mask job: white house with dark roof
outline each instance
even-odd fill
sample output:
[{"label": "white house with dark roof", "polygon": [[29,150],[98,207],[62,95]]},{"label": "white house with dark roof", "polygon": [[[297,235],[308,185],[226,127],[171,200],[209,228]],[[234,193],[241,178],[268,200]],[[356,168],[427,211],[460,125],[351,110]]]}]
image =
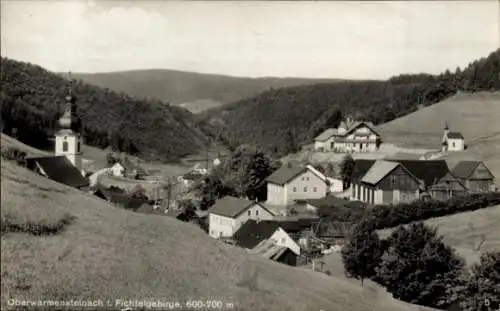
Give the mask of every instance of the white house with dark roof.
[{"label": "white house with dark roof", "polygon": [[274,214],[261,204],[257,202],[238,198],[229,196],[227,196],[216,201],[216,203],[208,210],[209,214],[209,235],[215,238],[221,238],[232,237],[235,232],[249,219],[258,220],[273,220]]},{"label": "white house with dark roof", "polygon": [[325,197],[328,191],[328,186],[324,176],[309,167],[289,166],[284,165],[267,178],[267,199],[266,204],[271,205],[284,206],[294,204],[296,200],[312,199]]},{"label": "white house with dark roof", "polygon": [[463,135],[459,132],[450,132],[448,124],[445,124],[445,126],[442,141],[442,150],[443,152],[452,151],[460,151],[465,149],[465,140]]},{"label": "white house with dark roof", "polygon": [[381,140],[380,135],[375,131],[372,123],[363,121],[352,121],[349,117],[345,122],[341,122],[339,128],[335,129],[330,128],[317,136],[314,140],[314,148],[317,151],[332,152],[373,152],[377,150]]}]

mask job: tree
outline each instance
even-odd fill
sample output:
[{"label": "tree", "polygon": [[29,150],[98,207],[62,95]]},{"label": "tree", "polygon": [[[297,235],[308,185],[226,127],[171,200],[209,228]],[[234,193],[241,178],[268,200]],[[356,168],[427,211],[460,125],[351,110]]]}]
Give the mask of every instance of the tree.
[{"label": "tree", "polygon": [[381,255],[381,247],[382,245],[377,233],[375,232],[374,227],[367,222],[363,221],[356,225],[347,238],[347,242],[342,249],[342,259],[346,273],[349,276],[361,280],[362,287],[364,279],[375,276],[376,268],[379,264]]},{"label": "tree", "polygon": [[265,200],[267,193],[267,186],[265,180],[271,173],[277,169],[277,163],[266,154],[259,149],[249,145],[242,145],[237,148],[221,166],[221,180],[226,187],[233,189],[237,196],[242,197],[247,197],[250,199]]},{"label": "tree", "polygon": [[345,189],[349,187],[351,183],[352,174],[354,169],[355,162],[351,155],[350,156],[349,154],[344,156],[340,164],[340,171],[341,177],[343,184],[343,189]]},{"label": "tree", "polygon": [[449,284],[460,284],[461,277],[464,267],[464,261],[456,255],[453,249],[443,243],[442,237],[438,236],[435,228],[428,227],[422,221],[405,226],[400,226],[394,230],[389,239],[389,246],[382,257],[380,266],[377,270],[377,280],[396,298],[411,303],[438,308],[445,308],[452,302],[449,298]]},{"label": "tree", "polygon": [[285,144],[285,148],[284,152],[285,154],[296,153],[298,150],[299,152],[299,147],[297,143],[296,139],[292,131],[289,128],[286,133]]},{"label": "tree", "polygon": [[495,252],[491,251],[481,255],[480,262],[472,266],[471,271],[471,276],[468,281],[464,291],[461,292],[461,305],[465,311],[499,310],[500,306],[500,252]]}]

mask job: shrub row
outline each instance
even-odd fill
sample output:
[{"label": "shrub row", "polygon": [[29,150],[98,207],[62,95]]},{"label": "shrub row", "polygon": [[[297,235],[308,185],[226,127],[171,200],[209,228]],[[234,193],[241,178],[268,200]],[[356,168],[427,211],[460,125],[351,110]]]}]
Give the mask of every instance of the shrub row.
[{"label": "shrub row", "polygon": [[19,165],[25,166],[26,162],[26,153],[16,148],[12,147],[7,147],[6,149],[2,148],[1,155],[2,158],[6,160],[17,161],[15,162]]},{"label": "shrub row", "polygon": [[430,218],[451,215],[457,213],[476,210],[500,204],[500,192],[488,192],[486,193],[476,193],[458,197],[454,197],[447,201],[438,201],[434,200],[424,201],[420,200],[412,203],[399,204],[395,205],[378,205],[373,207],[367,211],[366,218],[376,229],[381,229],[394,227],[400,225],[407,224],[416,221],[422,221]]}]

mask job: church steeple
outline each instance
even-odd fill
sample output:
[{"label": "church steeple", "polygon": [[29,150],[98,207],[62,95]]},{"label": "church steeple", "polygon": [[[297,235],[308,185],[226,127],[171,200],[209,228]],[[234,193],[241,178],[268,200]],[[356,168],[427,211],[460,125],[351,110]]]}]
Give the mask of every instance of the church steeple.
[{"label": "church steeple", "polygon": [[70,83],[68,89],[68,93],[65,98],[64,110],[63,114],[59,120],[59,124],[61,129],[65,129],[73,131],[77,131],[79,121],[76,112],[76,97],[74,96],[72,86],[73,82],[71,78],[71,71],[69,74],[70,79]]},{"label": "church steeple", "polygon": [[68,93],[65,97],[64,112],[59,121],[60,130],[55,134],[55,156],[66,156],[71,163],[80,170],[82,170],[82,154],[81,150],[82,140],[79,131],[80,123],[76,113],[76,98],[73,93],[71,74],[70,72],[70,83],[68,89]]}]

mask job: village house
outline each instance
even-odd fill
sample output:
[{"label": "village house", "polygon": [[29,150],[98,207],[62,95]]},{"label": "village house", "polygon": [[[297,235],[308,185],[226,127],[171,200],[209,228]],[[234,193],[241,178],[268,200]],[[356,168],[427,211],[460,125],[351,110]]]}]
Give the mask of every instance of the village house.
[{"label": "village house", "polygon": [[438,183],[428,188],[429,196],[436,200],[448,200],[453,197],[460,196],[467,194],[467,189],[459,179],[454,177],[451,173],[446,174]]},{"label": "village house", "polygon": [[469,193],[488,192],[496,190],[495,177],[485,164],[484,162],[480,161],[460,161],[452,170],[452,176],[459,180],[466,188]]},{"label": "village house", "polygon": [[276,171],[267,178],[267,198],[266,205],[273,205],[284,206],[294,204],[295,200],[300,200],[316,198],[320,198],[326,196],[328,190],[328,186],[324,176],[316,171],[308,167],[291,166],[285,165]]},{"label": "village house", "polygon": [[341,122],[338,129],[333,129],[331,128],[318,135],[314,140],[314,148],[316,151],[327,152],[373,152],[377,150],[381,142],[381,137],[374,129],[372,122],[355,121],[349,118],[345,121]]},{"label": "village house", "polygon": [[439,182],[449,171],[446,161],[442,160],[424,161],[426,160],[356,160],[351,178],[350,199],[360,201],[371,204],[395,204],[412,201],[420,198],[422,194],[427,193],[429,188]]},{"label": "village house", "polygon": [[460,132],[451,132],[447,123],[444,128],[444,131],[442,139],[442,150],[443,152],[454,151],[461,151],[465,149],[465,140],[463,136]]},{"label": "village house", "polygon": [[260,220],[270,220],[275,216],[264,206],[257,202],[229,196],[220,199],[208,210],[209,214],[209,235],[215,238],[225,238],[232,237],[235,232],[249,219]]},{"label": "village house", "polygon": [[76,115],[76,97],[73,95],[70,86],[69,93],[65,99],[66,101],[63,115],[59,120],[59,125],[60,129],[55,135],[55,155],[51,156],[26,158],[27,168],[33,170],[39,174],[55,181],[77,188],[81,189],[86,187],[90,184],[82,167],[82,153],[81,149],[82,141],[81,135],[77,131],[79,119]]},{"label": "village house", "polygon": [[294,239],[280,226],[280,222],[276,221],[269,221],[265,220],[261,221],[257,221],[250,219],[244,223],[234,235],[233,239],[238,246],[248,249],[252,249],[265,240],[271,240],[277,245],[290,248],[295,254],[300,255],[300,247]]}]

